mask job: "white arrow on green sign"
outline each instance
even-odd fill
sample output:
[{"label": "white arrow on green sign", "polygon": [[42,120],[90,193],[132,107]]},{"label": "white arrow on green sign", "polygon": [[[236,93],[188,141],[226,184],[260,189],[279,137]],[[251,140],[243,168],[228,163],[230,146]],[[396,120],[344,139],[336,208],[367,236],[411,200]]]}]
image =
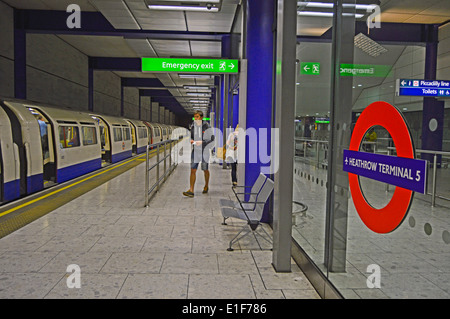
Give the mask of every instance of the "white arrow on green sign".
[{"label": "white arrow on green sign", "polygon": [[318,62],[301,62],[300,67],[300,74],[319,75],[320,73],[320,63]]},{"label": "white arrow on green sign", "polygon": [[220,74],[229,73],[239,73],[238,60],[236,59],[200,59],[178,58],[142,58],[142,72],[165,72],[188,73]]}]

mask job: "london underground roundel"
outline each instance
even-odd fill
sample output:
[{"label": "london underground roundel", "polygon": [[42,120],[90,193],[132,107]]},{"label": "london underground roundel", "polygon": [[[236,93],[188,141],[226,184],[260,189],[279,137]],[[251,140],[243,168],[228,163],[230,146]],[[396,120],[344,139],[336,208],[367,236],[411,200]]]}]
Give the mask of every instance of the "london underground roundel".
[{"label": "london underground roundel", "polygon": [[[415,159],[415,152],[412,139],[407,125],[401,113],[397,108],[386,102],[379,101],[371,104],[362,112],[357,121],[352,134],[349,150],[360,153],[359,150],[366,133],[371,127],[378,126],[382,126],[388,131],[392,138],[399,158]],[[413,197],[414,191],[412,190],[397,186],[390,201],[384,208],[378,209],[371,206],[364,197],[359,180],[359,175],[348,172],[350,189],[354,204],[361,219],[368,228],[377,233],[387,233],[391,232],[401,225],[409,210]],[[410,172],[406,170],[401,172],[406,180],[409,178],[414,180],[415,176],[409,176]],[[386,167],[380,165],[376,171],[382,171]],[[418,172],[416,177],[424,179]]]}]

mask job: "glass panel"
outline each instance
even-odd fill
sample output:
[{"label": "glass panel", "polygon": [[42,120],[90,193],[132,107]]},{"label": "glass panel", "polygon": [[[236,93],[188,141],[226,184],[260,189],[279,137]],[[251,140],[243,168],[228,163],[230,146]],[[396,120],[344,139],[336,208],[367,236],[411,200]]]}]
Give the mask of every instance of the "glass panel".
[{"label": "glass panel", "polygon": [[[292,235],[295,240],[322,271],[326,273],[324,265],[326,212],[326,191],[328,176],[329,139],[330,135],[329,122],[331,102],[330,97],[332,70],[332,41],[306,41],[306,38],[324,34],[332,25],[332,17],[320,18],[308,17],[299,15],[297,21],[297,33],[298,41],[296,53],[296,92],[295,147],[293,198],[293,226]],[[303,7],[299,2],[299,10]]]},{"label": "glass panel", "polygon": [[[367,1],[344,0],[342,7],[335,7],[337,1],[298,1],[297,85],[295,145],[293,237],[318,267],[345,298],[450,298],[450,292],[450,196],[448,163],[450,159],[450,111],[450,71],[448,56],[450,52],[450,26],[447,22],[450,8],[443,1],[434,3],[416,1],[392,0],[374,6]],[[355,209],[354,196],[349,189],[348,173],[343,170],[343,151],[349,149],[350,139],[360,115],[368,106],[377,101],[387,102],[397,108],[408,125],[417,159],[427,160],[428,171],[427,178],[428,191],[424,194],[415,191],[407,214],[397,228],[385,234],[377,233],[365,225],[360,215],[365,213]],[[397,147],[389,131],[377,122],[366,131],[358,151],[374,160],[378,154],[397,158]],[[371,207],[379,211],[392,202],[394,195],[400,187],[359,176],[359,184],[364,198]],[[399,89],[408,85],[410,79],[411,87],[424,85],[435,86],[417,90],[412,94]],[[396,143],[410,143],[408,138]],[[449,84],[448,95],[445,87]]]},{"label": "glass panel", "polygon": [[123,129],[124,133],[124,140],[126,141],[131,139],[130,129],[129,128],[125,128]]},{"label": "glass panel", "polygon": [[82,127],[83,137],[83,145],[92,145],[97,144],[97,138],[96,131],[95,127]]},{"label": "glass panel", "polygon": [[115,142],[122,141],[122,128],[120,127],[114,127],[113,130],[114,136],[114,140]]},{"label": "glass panel", "polygon": [[79,130],[78,127],[68,126],[60,126],[59,128],[60,144],[61,148],[67,148],[76,147],[80,146],[79,134]]},{"label": "glass panel", "polygon": [[106,141],[106,136],[107,132],[105,128],[106,127],[101,126],[99,127],[100,131],[100,135],[102,151],[105,149]]},{"label": "glass panel", "polygon": [[38,120],[39,125],[40,129],[41,140],[43,156],[43,162],[46,163],[50,160],[49,139],[49,135],[48,135],[50,128],[50,124],[48,124],[44,121],[42,117],[41,116]]}]

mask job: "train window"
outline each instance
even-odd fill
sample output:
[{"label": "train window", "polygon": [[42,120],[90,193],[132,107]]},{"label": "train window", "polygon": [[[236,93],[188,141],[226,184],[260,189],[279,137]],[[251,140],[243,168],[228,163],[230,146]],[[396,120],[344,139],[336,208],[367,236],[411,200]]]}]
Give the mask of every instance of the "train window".
[{"label": "train window", "polygon": [[124,140],[126,141],[131,139],[130,129],[128,128],[124,128]]},{"label": "train window", "polygon": [[121,141],[123,140],[122,135],[122,128],[120,127],[115,127],[113,128],[114,136],[114,141],[116,142]]},{"label": "train window", "polygon": [[93,145],[97,144],[97,139],[96,128],[94,127],[90,127],[84,126],[82,127],[83,141],[83,145]]},{"label": "train window", "polygon": [[48,163],[50,160],[49,138],[49,124],[47,124],[42,116],[40,116],[37,118],[40,130],[41,139],[41,143],[43,155],[43,160],[44,164]]},{"label": "train window", "polygon": [[139,127],[138,130],[139,137],[140,139],[147,138],[147,129],[144,127]]},{"label": "train window", "polygon": [[100,135],[102,148],[106,145],[106,131],[104,127],[102,126],[99,127],[100,131]]},{"label": "train window", "polygon": [[80,146],[79,131],[78,127],[70,126],[60,126],[59,129],[60,143],[60,147],[63,148],[67,148],[76,147]]}]

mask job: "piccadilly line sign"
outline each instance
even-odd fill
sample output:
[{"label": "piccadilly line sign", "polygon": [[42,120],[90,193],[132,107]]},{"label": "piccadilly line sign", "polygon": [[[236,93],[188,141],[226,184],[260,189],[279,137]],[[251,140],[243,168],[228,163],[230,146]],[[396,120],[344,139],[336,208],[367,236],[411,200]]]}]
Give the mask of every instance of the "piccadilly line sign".
[{"label": "piccadilly line sign", "polygon": [[398,79],[396,83],[396,92],[398,96],[411,96],[434,97],[450,97],[450,81],[434,80],[403,79]]},{"label": "piccadilly line sign", "polygon": [[191,73],[218,74],[237,74],[239,71],[239,64],[237,59],[201,59],[179,58],[142,58],[142,71],[145,72]]},{"label": "piccadilly line sign", "polygon": [[[415,151],[412,138],[406,122],[399,110],[387,102],[379,101],[371,104],[362,112],[357,121],[353,130],[349,150],[344,150],[343,157],[343,170],[348,172],[350,190],[356,210],[362,221],[368,228],[377,233],[389,233],[399,227],[406,217],[413,199],[414,192],[426,193],[427,161],[415,159]],[[368,153],[359,151],[361,145],[368,130],[375,126],[382,126],[388,131],[396,147],[397,156]],[[361,176],[397,186],[389,203],[383,208],[379,209],[375,208],[368,203],[362,191],[359,178]]]}]

